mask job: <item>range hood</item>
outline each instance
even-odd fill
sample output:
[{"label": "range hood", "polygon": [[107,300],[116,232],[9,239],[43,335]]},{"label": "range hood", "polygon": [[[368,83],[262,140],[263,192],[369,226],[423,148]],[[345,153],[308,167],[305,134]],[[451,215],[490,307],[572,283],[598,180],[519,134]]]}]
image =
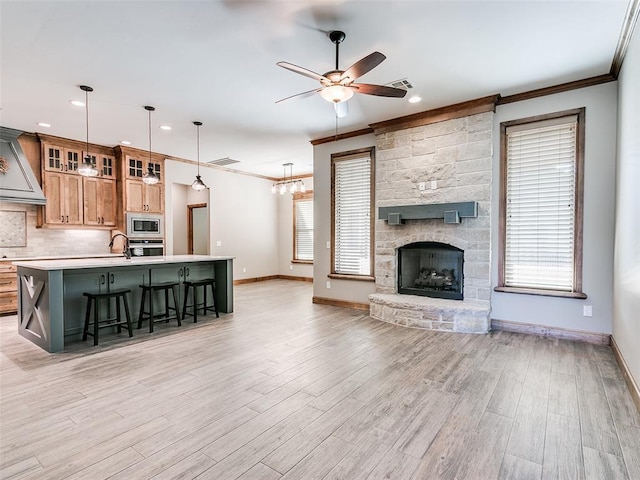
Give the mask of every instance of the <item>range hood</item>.
[{"label": "range hood", "polygon": [[0,173],[0,201],[46,205],[46,199],[39,184],[19,143],[18,138],[22,131],[4,127],[0,127],[0,157],[4,158],[9,166],[5,173]]}]

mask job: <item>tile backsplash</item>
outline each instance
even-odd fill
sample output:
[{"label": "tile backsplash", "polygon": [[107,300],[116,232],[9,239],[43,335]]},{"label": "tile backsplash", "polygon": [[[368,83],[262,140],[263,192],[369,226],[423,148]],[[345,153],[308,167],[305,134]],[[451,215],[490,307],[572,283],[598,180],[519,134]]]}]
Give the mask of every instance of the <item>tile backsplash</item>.
[{"label": "tile backsplash", "polygon": [[29,257],[79,255],[108,254],[110,250],[108,246],[110,239],[110,232],[106,230],[97,230],[81,229],[71,230],[36,228],[36,218],[37,206],[17,203],[1,202],[0,210],[7,211],[26,211],[26,247],[0,247],[0,257],[14,258],[19,257]]}]

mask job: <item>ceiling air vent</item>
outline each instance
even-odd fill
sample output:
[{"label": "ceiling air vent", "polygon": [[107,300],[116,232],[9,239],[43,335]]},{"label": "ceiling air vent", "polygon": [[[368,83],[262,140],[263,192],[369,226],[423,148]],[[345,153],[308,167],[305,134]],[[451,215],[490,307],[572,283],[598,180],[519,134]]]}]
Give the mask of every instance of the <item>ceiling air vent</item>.
[{"label": "ceiling air vent", "polygon": [[391,82],[385,85],[406,90],[413,88],[412,84],[405,78],[406,79],[402,79]]},{"label": "ceiling air vent", "polygon": [[238,160],[233,159],[229,157],[225,157],[223,158],[222,158],[206,162],[207,163],[211,165],[223,166],[227,166],[233,164],[241,162]]}]

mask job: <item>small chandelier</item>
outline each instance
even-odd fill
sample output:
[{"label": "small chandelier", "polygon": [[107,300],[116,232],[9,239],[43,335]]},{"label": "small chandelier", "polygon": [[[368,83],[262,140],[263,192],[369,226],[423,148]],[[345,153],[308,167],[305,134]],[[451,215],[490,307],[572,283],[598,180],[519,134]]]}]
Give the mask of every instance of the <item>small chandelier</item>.
[{"label": "small chandelier", "polygon": [[82,84],[79,88],[85,92],[85,105],[86,127],[86,155],[84,158],[83,163],[79,166],[78,171],[79,174],[84,176],[91,177],[97,176],[99,172],[98,171],[95,165],[93,165],[89,151],[89,117],[88,112],[89,108],[88,97],[88,92],[92,92],[93,88]]},{"label": "small chandelier", "polygon": [[144,106],[144,109],[148,111],[148,124],[149,146],[149,159],[148,170],[144,173],[142,178],[143,182],[150,185],[156,184],[160,181],[153,169],[152,162],[151,137],[151,112],[156,109],[152,106]]},{"label": "small chandelier", "polygon": [[201,178],[199,171],[199,148],[200,144],[199,133],[200,126],[201,126],[203,122],[195,121],[192,123],[196,126],[197,136],[197,174],[195,179],[191,186],[191,188],[197,191],[200,191],[208,188],[204,183]]},{"label": "small chandelier", "polygon": [[[293,163],[284,163],[283,166],[283,180],[273,184],[271,190],[274,194],[278,192],[282,195],[286,193],[287,187],[292,194],[298,191],[302,192],[306,192],[306,187],[304,183],[301,179],[293,179],[292,171]],[[287,167],[289,170],[288,180],[287,178]]]}]

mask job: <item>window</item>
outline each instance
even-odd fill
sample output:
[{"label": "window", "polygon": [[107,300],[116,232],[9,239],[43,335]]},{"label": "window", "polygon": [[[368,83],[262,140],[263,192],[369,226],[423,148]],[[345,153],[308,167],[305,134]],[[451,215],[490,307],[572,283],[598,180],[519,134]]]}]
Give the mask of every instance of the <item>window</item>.
[{"label": "window", "polygon": [[373,184],[374,174],[374,147],[355,151],[332,155],[332,255],[333,263],[331,271],[332,275],[361,277],[363,279],[372,279],[373,230],[372,213]]},{"label": "window", "polygon": [[293,261],[300,263],[313,263],[313,237],[314,233],[313,220],[313,193],[309,192],[299,193],[294,193],[293,200],[294,234],[294,244]]},{"label": "window", "polygon": [[501,156],[500,231],[499,285],[495,290],[587,298],[582,292],[582,202],[584,134],[584,108],[537,117],[501,123]]}]

